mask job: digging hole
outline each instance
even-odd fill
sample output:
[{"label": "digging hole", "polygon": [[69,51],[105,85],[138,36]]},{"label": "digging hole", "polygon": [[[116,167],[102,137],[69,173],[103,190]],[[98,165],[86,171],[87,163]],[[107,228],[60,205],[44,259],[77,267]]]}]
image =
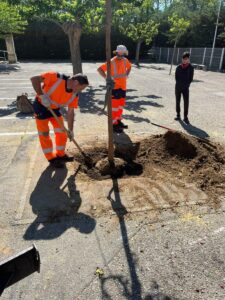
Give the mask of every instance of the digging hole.
[{"label": "digging hole", "polygon": [[101,180],[113,177],[144,176],[156,180],[159,173],[166,177],[177,178],[194,183],[200,188],[205,191],[209,191],[213,192],[215,196],[224,191],[225,185],[225,152],[222,146],[204,139],[197,138],[183,133],[167,131],[164,135],[155,135],[135,143],[120,144],[116,144],[114,149],[115,159],[114,166],[110,166],[107,157],[107,150],[105,146],[95,145],[91,148],[84,150],[93,159],[93,167],[86,166],[83,157],[77,153],[75,155],[75,160],[81,163],[81,173],[95,180]]}]

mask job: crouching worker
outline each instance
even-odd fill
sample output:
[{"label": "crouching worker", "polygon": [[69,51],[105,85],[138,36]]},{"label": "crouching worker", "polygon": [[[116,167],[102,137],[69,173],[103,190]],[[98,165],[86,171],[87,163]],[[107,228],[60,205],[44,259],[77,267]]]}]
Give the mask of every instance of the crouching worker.
[{"label": "crouching worker", "polygon": [[[37,94],[33,105],[38,133],[41,146],[44,154],[46,158],[53,167],[58,168],[63,167],[65,162],[74,160],[65,153],[65,148],[67,140],[67,135],[48,109],[51,108],[63,123],[63,118],[59,107],[68,107],[68,114],[67,116],[69,133],[68,136],[71,141],[74,136],[73,132],[74,114],[74,109],[78,107],[78,97],[77,93],[81,91],[87,87],[89,83],[86,75],[81,74],[77,74],[71,77],[66,76],[55,72],[49,72],[41,75],[32,77],[31,80],[33,87]],[[49,122],[51,123],[54,129],[55,136],[56,152],[53,151],[53,143],[49,133]]]}]

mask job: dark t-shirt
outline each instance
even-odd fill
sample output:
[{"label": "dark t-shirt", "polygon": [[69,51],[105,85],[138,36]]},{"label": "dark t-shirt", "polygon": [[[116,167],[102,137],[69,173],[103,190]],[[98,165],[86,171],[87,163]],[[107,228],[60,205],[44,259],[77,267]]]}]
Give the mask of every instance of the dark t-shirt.
[{"label": "dark t-shirt", "polygon": [[194,69],[192,65],[190,63],[189,66],[186,68],[182,68],[182,66],[181,64],[177,66],[175,74],[176,84],[176,88],[179,89],[185,89],[189,88],[190,85],[193,80],[194,74]]}]

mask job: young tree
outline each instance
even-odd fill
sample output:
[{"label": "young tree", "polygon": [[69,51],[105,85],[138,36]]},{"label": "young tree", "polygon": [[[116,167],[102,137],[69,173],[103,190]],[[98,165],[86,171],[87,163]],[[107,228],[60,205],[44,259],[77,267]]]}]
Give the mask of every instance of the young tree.
[{"label": "young tree", "polygon": [[22,33],[27,25],[27,21],[23,18],[21,16],[18,11],[19,6],[14,6],[10,5],[7,1],[3,1],[1,0],[0,3],[0,37],[4,38],[6,43],[6,47],[8,54],[8,59],[9,63],[15,63],[17,60],[14,44],[13,35],[15,33]]},{"label": "young tree", "polygon": [[181,37],[187,30],[190,25],[190,21],[183,18],[179,18],[177,14],[174,13],[171,17],[168,17],[169,23],[170,23],[169,38],[171,42],[174,42],[174,46],[173,53],[172,57],[170,70],[169,75],[171,75],[172,68],[174,59],[175,49],[176,49],[177,43]]},{"label": "young tree", "polygon": [[153,7],[153,1],[135,1],[131,3],[133,4],[122,3],[120,8],[116,12],[116,21],[118,25],[120,31],[125,34],[129,37],[136,42],[136,48],[135,63],[138,67],[139,63],[140,49],[142,43],[150,44],[154,37],[158,32],[158,28],[159,24],[153,19],[154,12]]},{"label": "young tree", "polygon": [[[111,0],[106,0],[105,2],[106,16],[106,48],[107,68],[107,81],[112,80],[111,75],[111,33],[112,13],[112,4]],[[107,101],[108,115],[108,160],[110,165],[113,165],[114,161],[113,137],[112,116],[112,104],[111,100],[112,90],[111,88],[107,86],[106,97]]]}]

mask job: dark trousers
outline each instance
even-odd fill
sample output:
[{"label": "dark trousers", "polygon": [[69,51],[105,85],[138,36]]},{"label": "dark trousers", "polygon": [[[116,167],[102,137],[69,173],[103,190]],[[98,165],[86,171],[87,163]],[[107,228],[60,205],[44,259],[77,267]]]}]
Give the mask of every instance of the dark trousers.
[{"label": "dark trousers", "polygon": [[189,100],[189,88],[181,89],[177,88],[175,89],[176,101],[176,109],[177,115],[180,115],[180,107],[181,95],[183,95],[184,105],[184,118],[188,117]]}]

